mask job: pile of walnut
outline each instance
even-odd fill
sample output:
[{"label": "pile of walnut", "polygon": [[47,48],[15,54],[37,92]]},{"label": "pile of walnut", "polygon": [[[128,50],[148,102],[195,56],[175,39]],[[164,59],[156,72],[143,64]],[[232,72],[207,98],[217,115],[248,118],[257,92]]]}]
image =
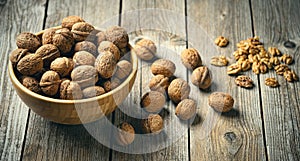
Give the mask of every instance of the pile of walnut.
[{"label": "pile of walnut", "polygon": [[[237,62],[230,65],[227,69],[227,74],[232,75],[236,75],[240,73],[240,72],[244,72],[252,69],[253,73],[258,74],[262,73],[262,74],[266,73],[270,70],[274,69],[278,75],[283,75],[285,79],[289,82],[299,81],[299,78],[295,72],[287,66],[293,63],[293,59],[291,55],[287,54],[283,54],[275,47],[268,47],[268,51],[264,48],[263,43],[259,41],[259,39],[256,35],[255,37],[240,41],[237,45],[237,50],[232,54]],[[237,77],[235,81],[237,85],[242,87],[249,88],[253,87],[253,82],[249,76],[242,75]],[[266,86],[275,87],[279,86],[278,81],[274,78],[267,78],[265,81]],[[223,47],[224,45],[219,42],[225,41],[223,40],[227,38],[220,39],[220,36],[215,41],[216,45]],[[214,56],[211,61],[216,60]]]},{"label": "pile of walnut", "polygon": [[17,43],[18,49],[11,52],[10,60],[21,83],[26,87],[32,91],[50,97],[70,100],[88,98],[101,95],[115,88],[131,73],[132,65],[130,61],[125,59],[131,59],[124,55],[128,50],[128,35],[124,28],[117,26],[110,27],[103,31],[96,30],[92,25],[86,22],[81,18],[77,16],[70,16],[63,19],[61,28],[52,28],[46,29],[40,37],[34,34],[26,32],[22,33],[17,36]]}]

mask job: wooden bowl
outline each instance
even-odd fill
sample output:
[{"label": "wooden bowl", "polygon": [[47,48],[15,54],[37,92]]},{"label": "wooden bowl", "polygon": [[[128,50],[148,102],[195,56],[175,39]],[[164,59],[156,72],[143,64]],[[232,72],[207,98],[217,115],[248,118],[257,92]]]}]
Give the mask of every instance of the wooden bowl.
[{"label": "wooden bowl", "polygon": [[[33,111],[37,114],[51,121],[62,124],[66,124],[73,125],[87,123],[95,121],[103,116],[111,113],[115,110],[117,106],[121,104],[130,92],[134,83],[136,77],[138,62],[138,60],[134,52],[130,52],[131,56],[131,60],[133,67],[131,74],[116,88],[109,92],[102,95],[91,98],[78,100],[68,100],[56,99],[40,95],[31,91],[22,85],[17,78],[14,72],[13,66],[10,61],[8,66],[9,76],[14,87],[22,101]],[[44,32],[42,31],[36,34],[40,35]]]}]

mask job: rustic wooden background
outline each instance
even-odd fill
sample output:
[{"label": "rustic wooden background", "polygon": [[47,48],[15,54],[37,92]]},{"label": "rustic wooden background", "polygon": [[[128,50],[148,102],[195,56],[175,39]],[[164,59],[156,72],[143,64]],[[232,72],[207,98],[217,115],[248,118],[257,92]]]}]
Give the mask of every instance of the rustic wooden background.
[{"label": "rustic wooden background", "polygon": [[[260,36],[266,46],[276,46],[282,51],[294,56],[295,62],[291,67],[300,75],[300,9],[300,0],[294,0],[152,0],[84,0],[0,0],[0,69],[1,73],[0,90],[0,160],[100,160],[229,160],[300,160],[300,83],[288,83],[281,77],[272,72],[258,76],[251,73],[246,73],[254,79],[255,87],[250,90],[239,88],[234,84],[234,78],[226,75],[225,68],[212,67],[213,73],[218,73],[211,90],[217,90],[231,93],[235,100],[234,110],[228,114],[220,116],[214,127],[205,139],[198,139],[202,132],[199,130],[205,117],[209,110],[206,99],[202,99],[201,106],[197,112],[200,117],[198,124],[192,125],[182,138],[171,146],[157,152],[140,155],[125,154],[111,150],[100,144],[87,133],[83,126],[68,126],[52,123],[36,115],[21,101],[14,90],[8,77],[7,66],[9,53],[16,47],[15,40],[17,34],[25,31],[36,32],[46,28],[59,25],[63,17],[70,15],[78,15],[96,26],[109,18],[127,11],[146,8],[153,8],[168,9],[191,19],[205,30],[212,39],[220,35],[228,37],[230,42],[227,48],[217,49],[221,53],[230,57],[235,48],[235,44],[239,41],[255,35]],[[194,27],[186,20],[173,22],[166,17],[120,17],[112,24],[133,25],[138,31],[143,25],[169,22],[178,25],[180,31],[184,34],[183,40],[189,40],[193,35]],[[183,49],[192,45],[176,38],[172,35],[163,35],[149,32],[131,33],[131,38],[142,35],[148,36],[155,40],[163,39],[167,42],[176,42],[174,43],[165,43],[167,47],[179,53]],[[141,72],[137,77],[137,82],[130,97],[140,98],[140,93],[144,93]],[[281,85],[279,88],[269,88],[264,85],[264,79],[271,76],[276,77]],[[115,124],[127,118],[117,109],[113,117]],[[192,94],[195,99],[206,97],[210,92],[201,92],[193,90]],[[178,68],[185,79],[189,79],[190,71]],[[297,45],[293,48],[288,48],[283,45],[287,41],[292,41]],[[133,18],[138,23],[130,24],[125,24]],[[204,62],[208,64],[209,56]],[[179,60],[173,60],[179,65]],[[143,61],[138,64],[143,66]]]}]

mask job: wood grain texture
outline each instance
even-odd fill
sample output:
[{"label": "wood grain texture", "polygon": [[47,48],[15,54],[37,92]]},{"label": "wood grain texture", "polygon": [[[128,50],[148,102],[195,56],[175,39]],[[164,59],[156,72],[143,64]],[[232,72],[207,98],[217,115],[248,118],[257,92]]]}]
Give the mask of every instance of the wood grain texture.
[{"label": "wood grain texture", "polygon": [[[236,43],[247,38],[252,36],[252,30],[250,8],[248,1],[221,1],[207,0],[203,1],[197,0],[187,0],[187,15],[189,19],[192,19],[190,23],[188,21],[188,35],[189,47],[194,47],[200,51],[204,64],[208,66],[212,73],[213,83],[210,89],[206,91],[194,91],[192,95],[201,105],[199,112],[201,123],[192,127],[190,131],[191,140],[190,142],[191,160],[266,160],[264,150],[262,126],[262,120],[260,116],[260,102],[257,76],[249,72],[244,73],[253,79],[255,86],[253,89],[243,89],[234,84],[235,77],[231,77],[226,74],[226,67],[219,67],[211,66],[209,62],[212,56],[217,55],[225,55],[229,58],[231,63],[234,62],[232,54],[236,47]],[[232,95],[235,101],[234,109],[228,113],[220,115],[213,110],[208,105],[207,98],[210,93],[217,91],[226,92]],[[225,48],[220,48],[212,44],[215,38],[221,35],[227,37],[231,43]],[[193,23],[200,25],[208,34],[208,38],[203,35],[196,33],[200,33],[201,28]]]},{"label": "wood grain texture", "polygon": [[[109,160],[109,149],[102,145],[87,132],[83,125],[75,126],[69,126],[52,123],[31,112],[28,128],[25,147],[24,151],[23,160],[100,160]],[[59,25],[64,17],[71,15],[77,15],[82,17],[89,23],[98,26],[109,17],[111,17],[118,14],[119,8],[119,0],[113,6],[110,1],[89,0],[85,1],[75,0],[62,0],[58,1],[54,0],[50,0],[48,5],[46,22],[45,26],[47,28]],[[119,22],[115,21],[111,23],[117,24]],[[103,10],[103,8],[109,8],[109,10]],[[110,8],[106,6],[111,6]]]},{"label": "wood grain texture", "polygon": [[9,79],[7,69],[9,57],[10,52],[16,48],[15,42],[17,34],[27,31],[36,32],[42,29],[43,23],[45,4],[45,0],[35,0],[31,1],[1,1],[0,6],[0,15],[1,13],[0,22],[0,42],[0,65],[1,76],[0,83],[0,103],[1,101],[0,110],[0,160],[19,160],[22,152],[22,144],[24,140],[25,133],[27,120],[28,116],[28,108],[24,105],[15,92]]},{"label": "wood grain texture", "polygon": [[[293,83],[289,83],[281,76],[276,75],[273,70],[270,74],[260,75],[261,93],[262,98],[263,117],[265,126],[267,151],[269,160],[300,160],[300,118],[300,82]],[[292,68],[299,76],[300,72],[300,47],[299,49],[300,41],[300,22],[299,18],[300,12],[300,2],[295,0],[286,1],[280,0],[269,0],[265,1],[251,0],[255,35],[260,36],[266,47],[272,46],[277,47],[284,53],[291,54],[294,58],[294,63],[288,67]],[[268,77],[274,77],[280,82],[280,87],[272,89],[264,85],[264,80]],[[284,43],[289,40],[296,44],[296,48],[288,48],[284,46]]]},{"label": "wood grain texture", "polygon": [[[177,76],[186,79],[186,70],[180,60],[179,53],[186,47],[185,42],[185,31],[184,24],[185,26],[184,15],[184,1],[180,0],[166,1],[167,0],[159,1],[143,1],[139,0],[135,1],[124,0],[122,3],[122,14],[121,25],[129,30],[130,39],[134,44],[134,40],[143,37],[149,38],[155,42],[158,49],[157,56],[171,60],[175,63],[177,68],[175,74]],[[139,103],[142,95],[149,91],[148,84],[150,80],[153,76],[150,70],[151,62],[139,61],[139,69],[136,81],[132,93],[128,98],[128,102],[125,102],[126,105],[133,105],[128,108],[124,108],[120,107],[116,112],[115,121],[115,126],[124,121],[128,121],[135,126],[137,131],[140,127],[138,125],[141,120],[126,116],[126,114],[132,115],[132,111],[139,111],[133,108],[140,108]],[[188,160],[188,134],[186,128],[179,140],[172,142],[172,145],[159,151],[147,154],[127,154],[115,151],[112,154],[112,160]],[[164,117],[166,130],[171,130],[176,133],[176,132],[181,133],[180,125],[176,124],[171,124],[171,119],[178,120],[174,114],[175,108],[171,102],[168,102],[161,113]],[[167,9],[171,10],[177,14],[181,15],[182,19],[170,19],[170,17],[165,14],[160,14],[160,9]],[[147,148],[156,147],[146,141],[145,143],[137,146],[143,146]],[[177,29],[181,36],[181,38],[172,34]],[[152,139],[153,144],[158,143],[159,139]],[[162,146],[171,142],[163,140]],[[148,9],[153,10],[148,12],[144,9]],[[163,31],[155,30],[159,28]],[[151,11],[156,10],[156,13]],[[176,26],[180,28],[175,29]],[[145,140],[138,140],[142,142]]]}]

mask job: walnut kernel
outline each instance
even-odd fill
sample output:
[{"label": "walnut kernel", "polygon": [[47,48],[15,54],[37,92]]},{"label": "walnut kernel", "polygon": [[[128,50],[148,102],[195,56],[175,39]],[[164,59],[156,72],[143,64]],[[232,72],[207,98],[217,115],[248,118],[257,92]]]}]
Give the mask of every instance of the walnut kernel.
[{"label": "walnut kernel", "polygon": [[252,88],[253,86],[253,81],[249,76],[243,75],[238,76],[235,80],[236,85],[237,85],[241,87],[248,88]]},{"label": "walnut kernel", "polygon": [[214,42],[216,42],[214,43],[220,47],[224,47],[227,46],[228,42],[229,42],[228,39],[222,36],[220,36],[216,38]]}]

